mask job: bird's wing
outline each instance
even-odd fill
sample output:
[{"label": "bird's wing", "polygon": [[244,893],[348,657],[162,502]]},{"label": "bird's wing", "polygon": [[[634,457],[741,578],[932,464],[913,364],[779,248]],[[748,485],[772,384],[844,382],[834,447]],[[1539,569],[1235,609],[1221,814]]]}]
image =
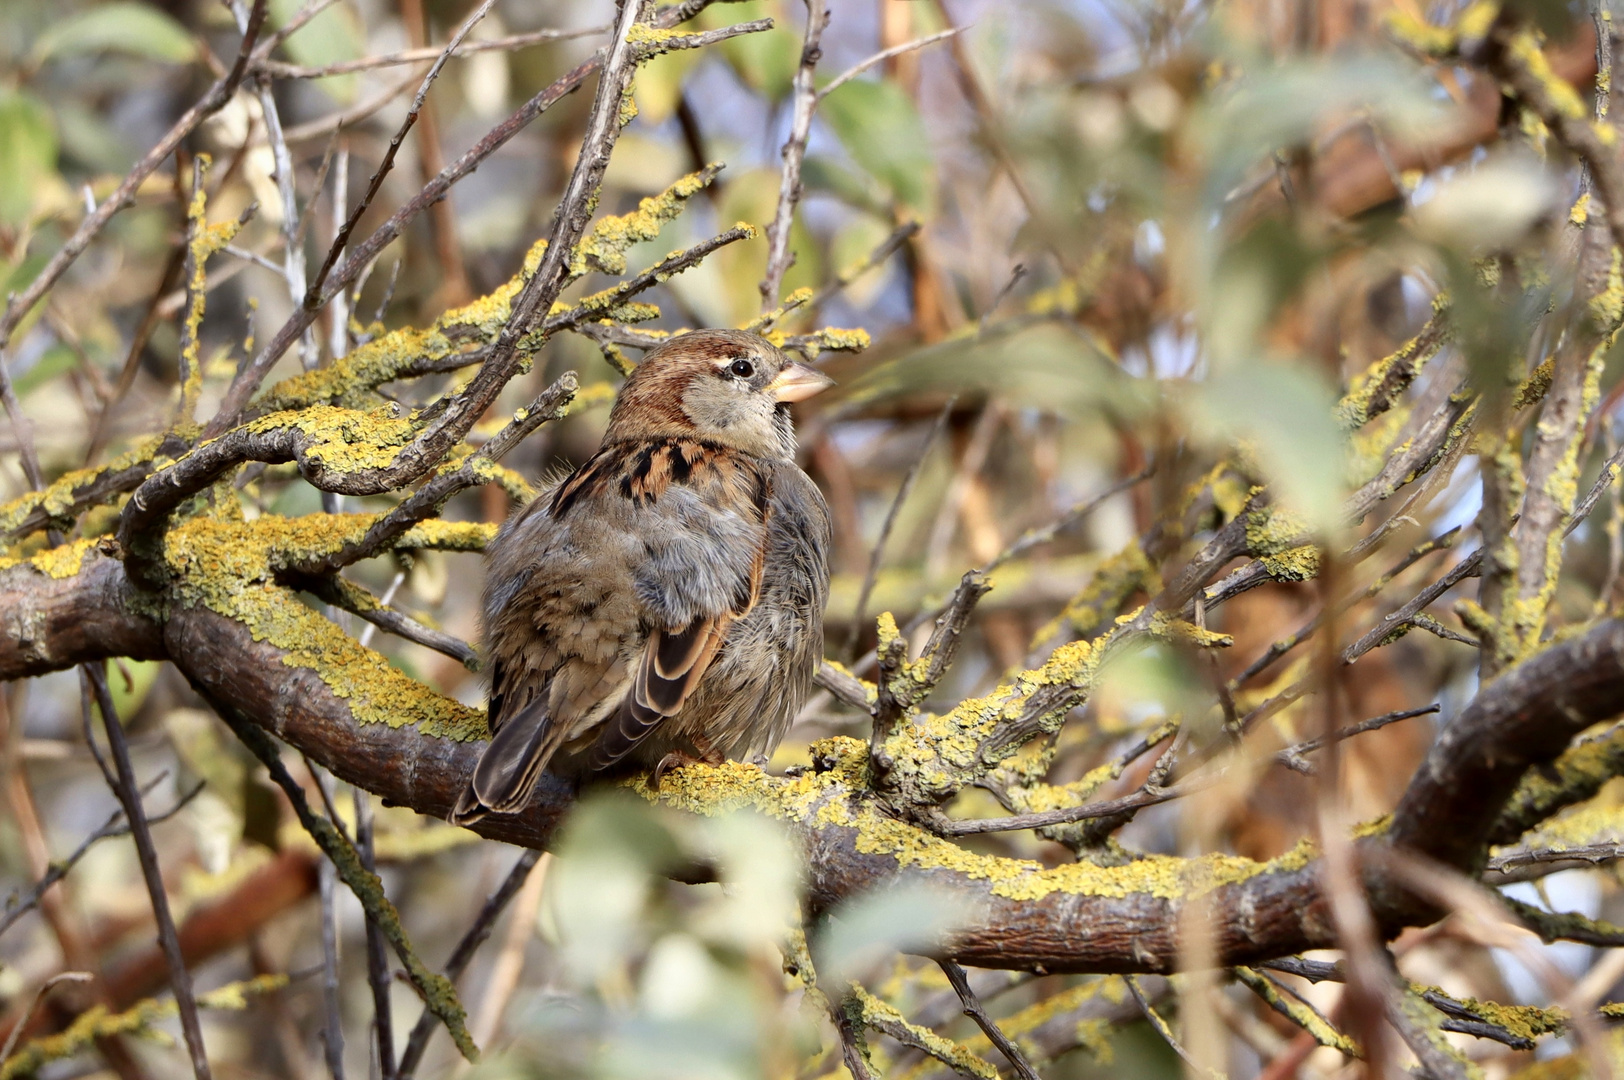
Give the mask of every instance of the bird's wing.
[{"label": "bird's wing", "polygon": [[634,573],[637,594],[654,625],[633,664],[635,672],[630,687],[593,747],[589,765],[595,769],[608,768],[626,757],[664,720],[677,714],[694,692],[725,641],[730,624],[750,611],[759,596],[767,550],[770,483],[766,471],[741,457],[688,443],[669,443],[655,449],[647,466],[635,465],[628,502],[642,518],[645,557]]}]

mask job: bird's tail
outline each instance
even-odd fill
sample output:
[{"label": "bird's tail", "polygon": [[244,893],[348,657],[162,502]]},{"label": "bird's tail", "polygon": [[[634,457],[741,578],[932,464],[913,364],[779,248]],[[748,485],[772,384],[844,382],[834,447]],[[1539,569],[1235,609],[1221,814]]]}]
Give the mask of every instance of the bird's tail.
[{"label": "bird's tail", "polygon": [[454,825],[469,825],[490,813],[517,813],[529,802],[541,773],[560,745],[568,729],[550,722],[546,695],[542,694],[501,724],[480,759],[467,787],[447,819]]}]

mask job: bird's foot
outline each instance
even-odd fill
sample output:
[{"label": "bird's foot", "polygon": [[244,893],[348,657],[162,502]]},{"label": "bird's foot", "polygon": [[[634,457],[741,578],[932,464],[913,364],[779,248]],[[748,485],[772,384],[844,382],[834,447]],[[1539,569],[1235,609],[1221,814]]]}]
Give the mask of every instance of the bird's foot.
[{"label": "bird's foot", "polygon": [[664,755],[654,769],[649,779],[650,789],[658,790],[664,777],[668,772],[694,764],[705,764],[713,767],[725,764],[726,756],[707,743],[699,743],[696,739],[696,749],[700,749],[700,754],[696,756],[680,751],[671,751]]}]

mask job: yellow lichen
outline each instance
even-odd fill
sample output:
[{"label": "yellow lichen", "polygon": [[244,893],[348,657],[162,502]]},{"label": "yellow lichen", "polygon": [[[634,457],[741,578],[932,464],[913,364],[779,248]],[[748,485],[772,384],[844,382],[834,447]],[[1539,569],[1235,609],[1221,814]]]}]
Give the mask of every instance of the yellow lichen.
[{"label": "yellow lichen", "polygon": [[[484,714],[441,696],[391,665],[379,654],[361,645],[274,580],[280,568],[339,549],[346,542],[357,542],[376,518],[371,514],[264,517],[246,523],[194,518],[175,527],[164,537],[163,562],[173,579],[166,603],[205,608],[244,624],[256,641],[266,641],[284,651],[283,664],[313,670],[338,698],[345,700],[357,723],[383,723],[392,727],[413,726],[426,735],[463,741],[485,737]],[[488,533],[488,526],[435,521],[418,526],[403,539],[401,546],[444,546],[457,540],[470,546]]]},{"label": "yellow lichen", "polygon": [[60,580],[74,576],[79,572],[84,558],[100,541],[95,538],[85,538],[40,551],[28,557],[0,557],[0,571],[19,565],[26,564],[50,578]]},{"label": "yellow lichen", "polygon": [[[119,1035],[154,1034],[153,1024],[178,1014],[176,1001],[148,998],[121,1012],[111,1013],[105,1005],[97,1004],[80,1014],[69,1027],[59,1033],[25,1042],[13,1055],[0,1064],[0,1080],[9,1080],[34,1074],[45,1065],[82,1052],[99,1040]],[[277,990],[287,985],[287,975],[260,976],[229,984],[214,991],[198,995],[196,1001],[201,1008],[239,1010],[247,1007],[249,997]]]}]

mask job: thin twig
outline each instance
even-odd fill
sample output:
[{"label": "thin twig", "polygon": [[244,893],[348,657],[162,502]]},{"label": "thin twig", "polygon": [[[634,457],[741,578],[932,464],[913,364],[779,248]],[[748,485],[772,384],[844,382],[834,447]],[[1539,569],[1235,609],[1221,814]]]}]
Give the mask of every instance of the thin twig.
[{"label": "thin twig", "polygon": [[793,259],[789,246],[794,211],[802,193],[801,172],[809,138],[813,116],[819,97],[814,81],[815,69],[821,55],[820,38],[831,18],[824,0],[804,0],[807,8],[807,19],[799,63],[792,85],[793,112],[790,133],[781,151],[783,163],[775,215],[767,231],[768,253],[765,275],[759,287],[764,313],[778,306],[783,279]]},{"label": "thin twig", "polygon": [[[374,600],[363,587],[346,580],[329,577],[310,582],[305,586],[313,595],[327,603],[355,615],[369,623],[368,631],[374,627],[452,658],[470,670],[478,670],[478,654],[468,643],[454,636],[425,625],[399,611],[390,608],[384,600]],[[369,637],[360,642],[366,645]]]},{"label": "thin twig", "polygon": [[[286,141],[274,92],[268,80],[257,79],[254,86],[275,168],[274,178],[280,199],[282,214],[281,229],[284,236],[282,273],[291,302],[297,303],[305,288],[306,274],[305,254],[301,236],[301,216],[298,205],[295,166]],[[300,338],[301,365],[308,371],[317,367],[320,358],[314,334],[307,328]],[[241,27],[248,17],[241,0],[230,0],[231,9]]]},{"label": "thin twig", "polygon": [[854,610],[852,628],[849,634],[845,652],[847,656],[852,655],[860,639],[867,605],[876,582],[885,547],[902,506],[906,501],[922,470],[923,465],[947,424],[957,400],[956,395],[947,401],[929,432],[919,454],[905,475],[892,502],[872,551]]},{"label": "thin twig", "polygon": [[1026,1056],[1015,1043],[1005,1035],[988,1014],[969,983],[963,968],[951,960],[941,958],[938,962],[961,1001],[964,1014],[972,1019],[992,1043],[1008,1060],[1016,1075],[1025,1080],[1042,1080]]},{"label": "thin twig", "polygon": [[[433,61],[445,51],[441,46],[432,46],[332,63],[318,68],[268,60],[256,64],[256,68],[277,79],[317,79],[386,67]],[[451,54],[460,57],[488,51],[512,51],[548,42],[575,39],[608,33],[610,26],[598,26],[571,30],[545,29],[483,41],[464,42]]]},{"label": "thin twig", "polygon": [[336,888],[337,872],[331,860],[324,859],[318,869],[318,882],[321,916],[323,995],[324,1022],[322,1032],[325,1060],[333,1080],[344,1080],[343,1058],[344,1044],[338,964],[338,942],[336,926]]},{"label": "thin twig", "polygon": [[[51,862],[44,873],[24,897],[9,899],[0,917],[0,935],[2,935],[24,915],[36,908],[47,891],[59,881],[65,878],[90,849],[99,841],[129,834],[122,809],[114,812],[101,827],[89,836],[71,853],[64,859]],[[181,796],[169,810],[148,817],[149,824],[157,824],[170,819],[201,793],[205,785],[201,782],[190,791]],[[140,794],[144,797],[169,775],[164,770],[143,787]],[[0,1054],[1,1061],[6,1055]]]},{"label": "thin twig", "polygon": [[190,975],[186,968],[164,886],[148,821],[143,808],[126,737],[106,681],[105,672],[96,665],[85,665],[101,712],[118,779],[114,792],[122,805],[132,834],[157,925],[159,941],[170,970],[170,980],[195,1077],[199,1080],[210,1080],[211,1073],[205,1052]]},{"label": "thin twig", "polygon": [[55,987],[66,982],[83,983],[94,982],[95,976],[88,972],[70,971],[60,973],[47,979],[34,994],[20,1016],[13,1024],[10,1032],[0,1049],[0,1064],[7,1063],[21,1036],[27,1028],[35,1012]]},{"label": "thin twig", "polygon": [[[375,1034],[379,1075],[385,1079],[395,1074],[395,1052],[390,995],[392,982],[384,935],[373,919],[366,920],[366,946],[368,978],[373,996]],[[353,787],[352,794],[355,814],[357,850],[366,869],[372,872],[376,870],[373,811],[370,794],[360,787]]]},{"label": "thin twig", "polygon": [[[266,17],[269,0],[255,0],[244,31],[238,56],[232,68],[205,93],[142,158],[114,191],[81,225],[25,290],[9,298],[0,320],[0,372],[4,371],[3,353],[20,321],[54,285],[114,215],[132,203],[134,195],[141,184],[203,121],[223,107],[232,97],[247,68],[248,61]],[[0,386],[9,386],[9,378],[0,373]]]},{"label": "thin twig", "polygon": [[1305,760],[1305,755],[1322,748],[1329,742],[1339,742],[1360,734],[1381,728],[1393,723],[1420,716],[1437,713],[1442,709],[1437,703],[1424,707],[1390,712],[1339,730],[1329,737],[1320,736],[1283,749],[1274,755],[1276,761],[1302,774],[1311,775],[1314,768]]},{"label": "thin twig", "polygon": [[[525,849],[504,880],[486,901],[473,922],[455,947],[444,969],[445,976],[454,981],[464,972],[478,949],[488,938],[502,912],[524,885],[543,853],[533,849]],[[437,1025],[431,1012],[425,1009],[410,1034],[396,1074],[397,1080],[411,1080],[421,1060],[429,1039]]]},{"label": "thin twig", "polygon": [[1207,1072],[1179,1042],[1168,1023],[1154,1010],[1137,984],[1137,977],[1127,974],[1123,979],[1145,1019],[1194,1074],[1199,1075]]},{"label": "thin twig", "polygon": [[955,27],[889,48],[873,55],[843,72],[832,80],[816,93],[817,103],[821,101],[838,88],[876,65],[896,56],[923,48],[963,32],[966,27]]},{"label": "thin twig", "polygon": [[809,311],[817,312],[824,303],[870,270],[882,264],[904,244],[919,232],[921,227],[917,221],[909,220],[898,226],[860,262],[839,272],[833,281],[816,292],[807,305]]},{"label": "thin twig", "polygon": [[464,20],[423,78],[410,108],[391,140],[363,195],[336,235],[320,268],[304,293],[302,303],[305,308],[319,307],[322,301],[322,287],[359,221],[370,206],[392,168],[400,147],[418,119],[430,89],[446,63],[468,34],[485,16],[496,0],[482,0],[481,4]]},{"label": "thin twig", "polygon": [[[221,433],[234,422],[283,352],[339,289],[345,288],[424,210],[446,197],[451,187],[470,173],[547,109],[580,86],[587,77],[604,66],[606,56],[615,67],[617,81],[630,74],[623,68],[633,50],[627,49],[623,33],[613,43],[543,89],[451,163],[359,245],[350,245],[349,254],[329,272],[314,305],[303,302],[259,353],[238,373],[205,431],[210,437]],[[572,250],[580,228],[573,222],[587,203],[573,173],[548,250],[563,258],[559,241]],[[653,23],[657,28],[668,29],[707,6],[708,0],[695,0],[660,10]],[[594,127],[582,149],[601,149],[612,143],[614,136]],[[760,22],[709,34],[706,40],[759,30]],[[576,173],[581,173],[592,154],[578,155]],[[517,300],[513,312],[520,313]]]},{"label": "thin twig", "polygon": [[1600,864],[1624,859],[1624,844],[1608,843],[1599,843],[1566,848],[1522,849],[1491,857],[1485,868],[1487,873],[1504,874],[1526,866],[1553,863],[1579,863]]}]

